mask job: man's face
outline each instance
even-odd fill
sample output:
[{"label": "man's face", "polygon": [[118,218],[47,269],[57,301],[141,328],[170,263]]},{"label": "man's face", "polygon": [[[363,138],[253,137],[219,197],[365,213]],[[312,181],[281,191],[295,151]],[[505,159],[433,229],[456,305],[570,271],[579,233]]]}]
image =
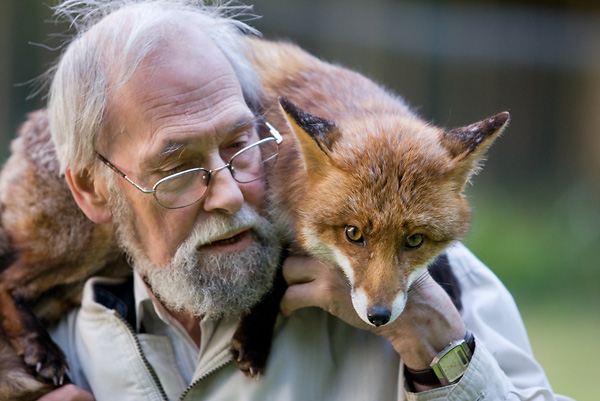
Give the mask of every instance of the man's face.
[{"label": "man's face", "polygon": [[[217,47],[199,31],[182,35],[142,63],[141,67],[116,95],[109,107],[110,138],[105,149],[99,149],[111,162],[137,183],[149,190],[160,179],[177,172],[196,167],[215,169],[227,163],[233,152],[258,140],[254,116],[245,103],[239,83],[231,66]],[[261,180],[246,184],[237,183],[226,168],[213,174],[206,194],[200,202],[181,209],[165,209],[159,206],[152,195],[142,193],[124,180],[117,180],[122,202],[113,213],[125,247],[134,258],[135,268],[142,272],[159,297],[169,305],[168,295],[155,288],[150,277],[153,273],[162,274],[186,264],[187,278],[178,277],[172,285],[177,286],[176,280],[187,280],[207,270],[205,266],[195,266],[204,263],[230,263],[237,258],[240,264],[247,264],[246,254],[256,254],[256,249],[270,244],[272,227],[261,217],[265,195],[265,183]],[[265,265],[267,258],[272,265],[275,257],[271,249],[268,256],[259,256],[255,263]],[[255,272],[247,280],[266,281],[269,277],[252,278]],[[217,275],[223,276],[227,270],[222,266]],[[196,285],[207,285],[205,276]],[[174,303],[173,307],[183,309],[187,306]]]}]

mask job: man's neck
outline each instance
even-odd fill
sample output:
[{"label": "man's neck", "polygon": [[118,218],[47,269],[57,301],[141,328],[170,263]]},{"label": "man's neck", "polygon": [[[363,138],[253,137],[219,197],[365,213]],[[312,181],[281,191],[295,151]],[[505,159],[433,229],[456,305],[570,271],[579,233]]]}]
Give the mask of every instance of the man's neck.
[{"label": "man's neck", "polygon": [[188,334],[194,343],[199,347],[200,345],[201,334],[200,323],[202,318],[191,314],[186,312],[168,312],[178,321]]},{"label": "man's neck", "polygon": [[198,348],[200,345],[201,334],[200,323],[203,317],[194,315],[187,312],[178,312],[172,311],[165,307],[159,299],[150,289],[149,285],[142,278],[138,276],[143,284],[146,292],[151,299],[154,306],[158,313],[166,314],[171,318],[177,321],[181,326],[181,327],[188,335]]}]

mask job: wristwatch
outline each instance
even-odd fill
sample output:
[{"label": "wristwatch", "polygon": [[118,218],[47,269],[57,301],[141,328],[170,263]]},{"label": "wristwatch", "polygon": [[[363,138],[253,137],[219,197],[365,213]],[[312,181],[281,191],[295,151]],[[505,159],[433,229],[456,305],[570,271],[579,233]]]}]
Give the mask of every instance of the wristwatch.
[{"label": "wristwatch", "polygon": [[418,370],[414,370],[405,366],[405,374],[413,383],[417,383],[423,385],[447,385],[456,383],[461,379],[468,367],[475,347],[474,338],[471,332],[467,331],[465,338],[451,343],[435,356],[430,365],[430,369]]}]

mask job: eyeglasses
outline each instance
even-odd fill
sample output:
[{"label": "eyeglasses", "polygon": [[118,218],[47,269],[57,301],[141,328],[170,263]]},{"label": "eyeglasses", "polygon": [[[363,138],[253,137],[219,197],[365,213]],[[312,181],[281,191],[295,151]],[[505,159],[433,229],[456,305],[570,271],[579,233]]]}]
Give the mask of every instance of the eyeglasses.
[{"label": "eyeglasses", "polygon": [[190,169],[170,175],[161,179],[149,190],[135,183],[125,174],[99,153],[96,152],[97,157],[106,165],[143,193],[152,194],[159,205],[167,209],[177,209],[189,206],[201,200],[206,193],[213,173],[227,168],[235,180],[240,183],[249,183],[257,180],[265,176],[275,164],[279,150],[279,145],[283,140],[282,134],[269,123],[262,120],[272,136],[260,140],[236,152],[225,166],[210,170],[203,168],[196,168]]}]

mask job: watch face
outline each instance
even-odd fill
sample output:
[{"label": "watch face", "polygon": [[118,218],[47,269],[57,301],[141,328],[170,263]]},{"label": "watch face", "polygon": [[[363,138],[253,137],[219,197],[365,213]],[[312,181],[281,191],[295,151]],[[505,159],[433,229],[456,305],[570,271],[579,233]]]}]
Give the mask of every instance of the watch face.
[{"label": "watch face", "polygon": [[455,347],[447,353],[439,360],[438,365],[446,378],[450,383],[454,382],[462,377],[469,363],[469,360],[465,352],[460,345]]}]

